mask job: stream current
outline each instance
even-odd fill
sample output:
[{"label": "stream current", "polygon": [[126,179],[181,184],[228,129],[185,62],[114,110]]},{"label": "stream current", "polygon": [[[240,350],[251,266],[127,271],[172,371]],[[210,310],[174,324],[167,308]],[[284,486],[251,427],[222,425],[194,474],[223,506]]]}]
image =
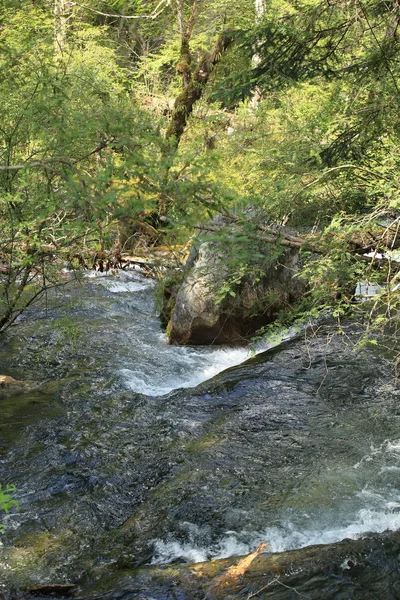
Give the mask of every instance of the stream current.
[{"label": "stream current", "polygon": [[46,583],[97,579],[107,568],[176,562],[193,562],[251,552],[263,540],[273,552],[358,537],[366,533],[400,529],[400,393],[385,358],[370,349],[352,352],[358,334],[355,326],[340,337],[327,325],[313,335],[302,334],[273,348],[264,340],[255,348],[169,347],[154,310],[154,285],[137,273],[122,273],[117,276],[95,276],[58,292],[44,304],[28,311],[0,341],[0,372],[25,381],[37,382],[17,391],[0,390],[0,484],[15,483],[19,507],[3,519],[6,528],[0,548],[0,592],[13,596],[19,588]]}]

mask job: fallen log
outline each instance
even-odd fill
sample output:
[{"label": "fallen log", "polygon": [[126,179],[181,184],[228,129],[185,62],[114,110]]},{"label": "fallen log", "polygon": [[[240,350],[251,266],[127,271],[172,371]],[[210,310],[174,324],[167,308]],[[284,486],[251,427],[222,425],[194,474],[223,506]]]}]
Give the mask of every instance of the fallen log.
[{"label": "fallen log", "polygon": [[78,600],[113,600],[117,597],[126,598],[161,598],[165,600],[249,600],[253,598],[260,600],[280,600],[292,598],[306,598],[310,600],[328,600],[336,598],[387,600],[398,596],[400,576],[400,565],[398,559],[400,551],[400,532],[388,532],[383,534],[372,534],[361,539],[344,541],[332,544],[312,546],[296,550],[273,554],[256,552],[244,557],[234,557],[193,564],[152,565],[133,570],[113,570],[95,582],[77,590]]},{"label": "fallen log", "polygon": [[124,270],[130,267],[138,267],[148,274],[157,277],[165,271],[169,269],[174,269],[181,268],[188,256],[188,248],[185,244],[184,246],[174,246],[170,248],[165,246],[159,247],[155,247],[146,251],[142,254],[135,255],[124,253],[121,254],[121,268]]},{"label": "fallen log", "polygon": [[7,375],[0,375],[0,386],[11,384],[15,384],[20,383],[22,382],[16,380],[12,377]]},{"label": "fallen log", "polygon": [[[377,224],[371,225],[370,229],[356,231],[349,233],[333,232],[318,234],[310,234],[294,235],[286,231],[285,227],[257,225],[256,233],[245,233],[251,239],[256,239],[268,243],[278,243],[284,247],[298,249],[305,247],[311,251],[320,254],[325,253],[332,240],[336,239],[342,243],[351,253],[363,255],[367,253],[400,249],[400,233],[398,225],[395,221],[391,226],[385,227]],[[202,231],[220,233],[226,231],[226,224],[214,224],[213,222],[195,227]],[[235,219],[234,224],[241,224],[243,220]]]}]

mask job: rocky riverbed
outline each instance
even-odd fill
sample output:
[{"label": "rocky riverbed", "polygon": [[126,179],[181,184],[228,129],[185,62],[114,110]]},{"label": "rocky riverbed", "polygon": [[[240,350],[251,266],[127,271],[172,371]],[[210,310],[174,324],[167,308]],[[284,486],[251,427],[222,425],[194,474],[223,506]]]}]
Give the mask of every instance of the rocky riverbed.
[{"label": "rocky riverbed", "polygon": [[[247,348],[169,347],[154,311],[152,283],[135,274],[92,278],[49,299],[48,304],[29,311],[0,341],[1,372],[17,379],[41,382],[37,389],[20,390],[2,399],[1,480],[16,485],[19,508],[5,518],[6,531],[2,538],[0,570],[1,592],[7,599],[25,596],[34,586],[74,584],[72,594],[87,598],[204,598],[211,580],[265,541],[268,547],[239,578],[225,597],[297,598],[299,593],[311,598],[396,598],[400,483],[399,390],[387,357],[373,348],[353,350],[360,331],[351,324],[341,334],[329,323],[268,349],[268,340],[253,350]],[[215,559],[225,560],[203,567],[204,581],[192,565]],[[277,564],[280,583],[270,584]],[[256,591],[267,585],[268,595]],[[355,540],[337,545],[344,538]]]}]

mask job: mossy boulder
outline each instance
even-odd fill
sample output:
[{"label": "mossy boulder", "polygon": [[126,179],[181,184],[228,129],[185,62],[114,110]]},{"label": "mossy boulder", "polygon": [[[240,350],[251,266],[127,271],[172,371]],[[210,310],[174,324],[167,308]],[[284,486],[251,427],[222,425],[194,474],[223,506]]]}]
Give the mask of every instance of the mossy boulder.
[{"label": "mossy boulder", "polygon": [[[186,265],[186,275],[176,295],[168,329],[171,343],[179,345],[216,344],[240,344],[245,342],[261,327],[272,322],[280,311],[287,310],[302,298],[307,288],[307,282],[296,277],[303,265],[298,249],[279,249],[274,245],[260,241],[255,247],[248,250],[247,263],[241,267],[235,256],[235,244],[229,244],[229,236],[221,240],[205,240],[195,242]],[[243,274],[238,276],[242,267]]]}]

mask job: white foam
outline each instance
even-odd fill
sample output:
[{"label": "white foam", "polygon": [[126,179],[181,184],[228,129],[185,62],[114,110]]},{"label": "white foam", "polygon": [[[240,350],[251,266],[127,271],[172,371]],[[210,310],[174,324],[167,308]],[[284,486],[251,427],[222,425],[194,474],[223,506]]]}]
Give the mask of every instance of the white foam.
[{"label": "white foam", "polygon": [[132,391],[151,396],[165,395],[173,390],[181,388],[192,388],[214,377],[228,368],[239,365],[250,358],[279,344],[284,340],[289,339],[297,334],[297,330],[293,329],[280,338],[275,338],[271,341],[266,339],[259,342],[253,347],[230,348],[224,347],[185,347],[169,346],[167,337],[163,334],[159,336],[157,346],[152,347],[143,345],[143,353],[141,357],[141,370],[125,368],[120,370],[125,386]]},{"label": "white foam", "polygon": [[[400,459],[400,440],[385,440],[378,446],[371,445],[370,453],[363,456],[354,466],[355,470],[366,465],[366,463],[372,463],[382,461],[386,462],[389,456],[393,460]],[[395,471],[399,469],[400,465],[390,465],[384,464],[381,468],[381,472],[390,471]]]},{"label": "white foam", "polygon": [[369,533],[381,533],[400,529],[400,504],[393,507],[392,503],[387,503],[387,511],[381,512],[365,508],[359,511],[355,520],[347,524],[329,528],[314,528],[300,530],[293,523],[288,522],[280,527],[271,527],[259,532],[228,532],[215,544],[209,546],[191,541],[186,542],[154,540],[154,556],[152,560],[153,564],[169,563],[173,561],[192,562],[200,562],[212,559],[219,559],[248,554],[256,549],[261,542],[267,543],[267,552],[281,552],[314,545],[335,543],[345,539],[358,539]]},{"label": "white foam", "polygon": [[[131,369],[121,369],[120,373],[123,378],[125,386],[132,391],[151,396],[165,395],[175,389],[182,388],[192,388],[209,379],[228,368],[242,363],[252,355],[251,351],[247,349],[220,349],[208,352],[204,354],[191,348],[179,348],[167,346],[163,356],[159,357],[159,366],[155,367],[152,363],[150,355],[148,365],[142,365],[141,370]],[[168,365],[168,372],[163,369],[164,363]]]},{"label": "white foam", "polygon": [[265,540],[268,544],[269,551],[274,552],[279,552],[297,548],[320,544],[328,544],[340,541],[344,539],[357,539],[368,533],[381,533],[385,531],[395,531],[400,528],[400,513],[392,508],[385,511],[380,511],[364,508],[359,511],[355,520],[345,525],[340,525],[325,529],[307,529],[300,531],[290,524],[281,529],[276,528],[266,529],[264,533]]},{"label": "white foam", "polygon": [[387,445],[387,451],[391,453],[398,454],[400,454],[400,440],[398,440],[394,442],[388,442]]},{"label": "white foam", "polygon": [[105,272],[105,271],[102,272],[92,269],[91,270],[85,271],[85,278],[92,279],[103,278],[108,278],[108,277],[112,276],[109,272]]},{"label": "white foam", "polygon": [[[353,473],[359,475],[364,483],[349,496],[337,499],[337,505],[328,510],[296,514],[292,512],[289,518],[282,515],[281,520],[276,526],[266,527],[258,531],[228,531],[214,544],[207,543],[207,536],[187,527],[185,543],[179,543],[171,539],[166,543],[159,540],[155,542],[155,552],[154,561],[160,563],[175,560],[191,561],[196,555],[199,561],[247,554],[254,551],[261,542],[268,543],[267,552],[281,552],[314,545],[335,543],[345,539],[357,539],[371,533],[380,533],[400,530],[400,498],[399,494],[400,456],[400,440],[386,440],[376,446],[372,446],[370,450],[353,468]],[[344,471],[343,476],[349,477],[348,469]]]},{"label": "white foam", "polygon": [[[148,288],[154,286],[154,282],[134,273],[120,273],[116,276],[112,274],[110,275],[98,274],[98,272],[93,272],[95,273],[94,277],[97,277],[99,283],[112,293],[119,294],[131,293],[143,290]],[[94,276],[92,274],[88,276]]]},{"label": "white foam", "polygon": [[101,285],[107,288],[110,292],[118,294],[118,293],[123,294],[129,292],[134,292],[149,288],[150,287],[154,287],[154,281],[143,276],[143,275],[133,272],[117,271],[119,272],[102,272],[94,270],[90,270],[85,273],[86,278],[95,280]]},{"label": "white foam", "polygon": [[258,542],[255,542],[254,548],[250,543],[246,543],[242,541],[237,537],[235,532],[227,532],[227,535],[220,540],[217,545],[215,549],[216,553],[214,558],[227,558],[231,556],[248,554],[252,551],[254,551],[261,541],[261,537],[257,536]]},{"label": "white foam", "polygon": [[102,279],[101,282],[110,292],[115,293],[121,293],[134,292],[142,290],[147,288],[148,284],[143,283],[134,281],[121,283],[121,282],[114,281],[105,279]]},{"label": "white foam", "polygon": [[400,472],[400,468],[399,466],[391,465],[389,466],[385,466],[380,469],[379,474],[389,473],[393,473]]},{"label": "white foam", "polygon": [[207,561],[208,557],[208,552],[207,548],[202,548],[189,544],[191,543],[186,544],[175,541],[171,542],[164,542],[160,540],[156,540],[154,544],[154,556],[151,562],[153,564],[158,564],[169,563],[178,560],[184,562],[194,563]]}]

